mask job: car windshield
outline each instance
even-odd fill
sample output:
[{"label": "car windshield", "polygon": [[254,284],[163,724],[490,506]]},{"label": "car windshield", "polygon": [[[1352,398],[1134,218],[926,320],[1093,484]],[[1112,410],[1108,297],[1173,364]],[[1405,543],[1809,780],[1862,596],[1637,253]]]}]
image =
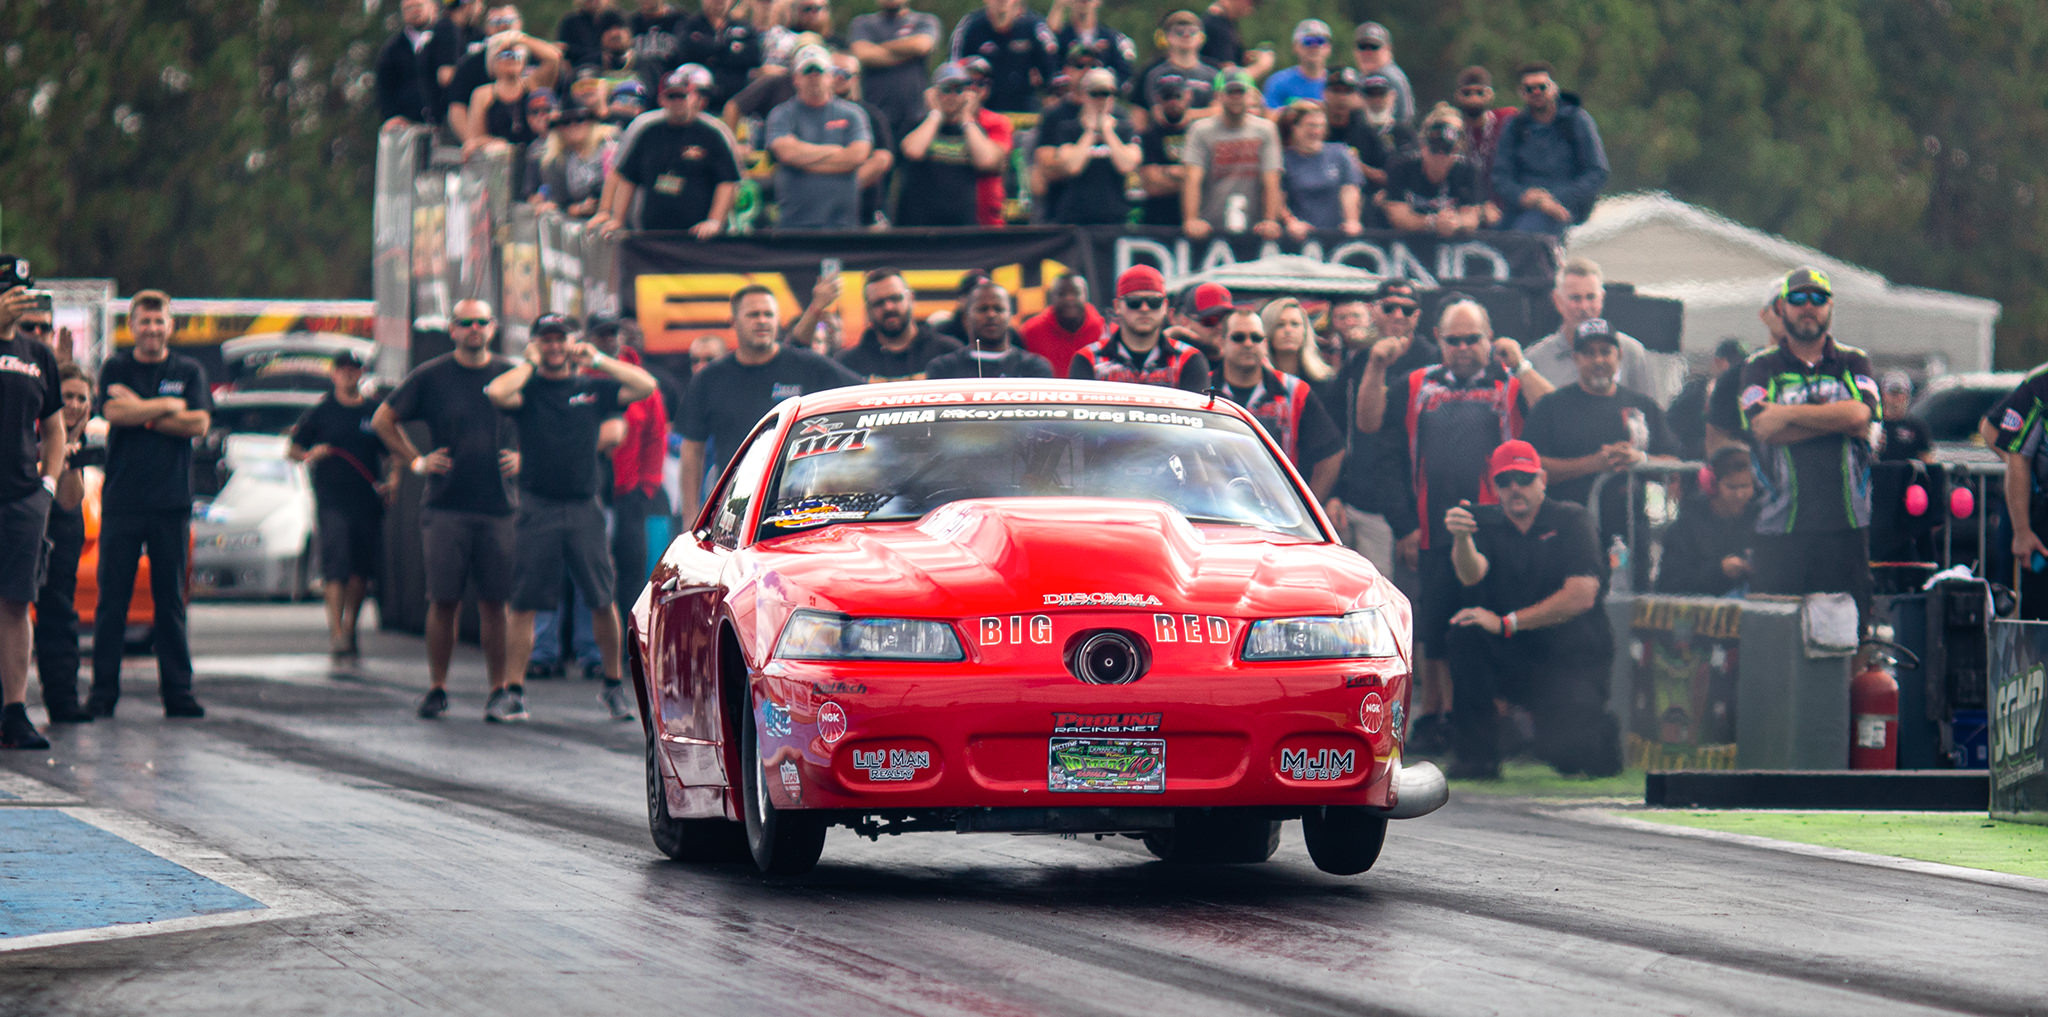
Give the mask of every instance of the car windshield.
[{"label": "car windshield", "polygon": [[952,500],[999,497],[1095,497],[1163,501],[1197,523],[1247,526],[1317,541],[1322,537],[1300,492],[1245,422],[1219,413],[1134,406],[1079,407],[1043,404],[962,406],[824,414],[799,421],[783,449],[759,532],[762,539],[834,523],[916,519]]}]

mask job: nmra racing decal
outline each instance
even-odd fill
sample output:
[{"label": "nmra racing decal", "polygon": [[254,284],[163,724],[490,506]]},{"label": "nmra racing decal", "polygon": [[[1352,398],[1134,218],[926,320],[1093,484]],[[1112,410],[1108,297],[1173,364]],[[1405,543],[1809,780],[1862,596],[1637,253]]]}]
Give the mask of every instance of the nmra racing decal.
[{"label": "nmra racing decal", "polygon": [[1150,733],[1158,731],[1163,721],[1163,713],[1118,713],[1088,714],[1073,712],[1054,712],[1053,717],[1053,733],[1058,734],[1105,734]]},{"label": "nmra racing decal", "polygon": [[1048,790],[1054,792],[1116,792],[1163,793],[1165,789],[1165,739],[1111,739],[1051,738],[1048,745]]}]

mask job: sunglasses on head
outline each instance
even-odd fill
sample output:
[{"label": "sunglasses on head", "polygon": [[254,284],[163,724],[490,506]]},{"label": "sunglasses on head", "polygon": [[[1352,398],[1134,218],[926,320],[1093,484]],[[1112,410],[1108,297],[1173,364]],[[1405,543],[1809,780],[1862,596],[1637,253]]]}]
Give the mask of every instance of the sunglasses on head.
[{"label": "sunglasses on head", "polygon": [[1495,486],[1503,488],[1527,486],[1534,483],[1537,478],[1537,474],[1524,471],[1506,471],[1496,475],[1493,479]]},{"label": "sunglasses on head", "polygon": [[1162,296],[1152,296],[1146,297],[1128,296],[1121,299],[1125,308],[1135,310],[1157,310],[1164,306],[1166,299]]},{"label": "sunglasses on head", "polygon": [[1448,334],[1439,338],[1442,343],[1449,346],[1458,347],[1476,344],[1484,340],[1486,336],[1481,333],[1471,333],[1467,334]]},{"label": "sunglasses on head", "polygon": [[1251,332],[1232,332],[1227,334],[1228,340],[1233,343],[1248,344],[1261,344],[1266,341],[1266,337],[1263,333]]},{"label": "sunglasses on head", "polygon": [[1388,300],[1380,302],[1378,306],[1383,313],[1405,315],[1416,315],[1419,311],[1419,305],[1409,302]]},{"label": "sunglasses on head", "polygon": [[1826,306],[1830,301],[1830,294],[1824,292],[1812,290],[1798,290],[1785,295],[1785,302],[1792,306]]},{"label": "sunglasses on head", "polygon": [[482,327],[491,324],[492,320],[490,317],[473,317],[469,318],[457,318],[452,323],[457,327]]}]

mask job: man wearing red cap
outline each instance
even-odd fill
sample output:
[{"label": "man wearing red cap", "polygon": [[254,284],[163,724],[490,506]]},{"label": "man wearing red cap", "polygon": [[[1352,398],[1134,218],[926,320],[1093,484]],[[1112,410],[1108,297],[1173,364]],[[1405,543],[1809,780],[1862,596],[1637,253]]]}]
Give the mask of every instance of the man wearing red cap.
[{"label": "man wearing red cap", "polygon": [[1172,322],[1166,333],[1169,338],[1194,346],[1213,361],[1221,361],[1224,350],[1223,323],[1237,306],[1228,288],[1219,283],[1205,282],[1184,293],[1173,313]]},{"label": "man wearing red cap", "polygon": [[1613,642],[1602,599],[1605,571],[1590,513],[1579,505],[1546,499],[1542,460],[1532,445],[1516,439],[1502,444],[1490,456],[1486,477],[1499,504],[1475,507],[1464,501],[1446,511],[1443,522],[1452,536],[1452,562],[1469,606],[1453,614],[1447,646],[1454,690],[1452,741],[1456,760],[1449,773],[1456,779],[1498,779],[1501,759],[1499,700],[1529,710],[1534,723],[1533,753],[1563,774],[1613,775],[1621,769],[1618,723],[1606,706]]},{"label": "man wearing red cap", "polygon": [[1164,278],[1157,269],[1142,264],[1126,269],[1117,282],[1117,327],[1110,335],[1075,354],[1068,372],[1071,379],[1133,382],[1179,388],[1200,393],[1209,389],[1211,378],[1209,360],[1200,350],[1164,335],[1166,295]]}]

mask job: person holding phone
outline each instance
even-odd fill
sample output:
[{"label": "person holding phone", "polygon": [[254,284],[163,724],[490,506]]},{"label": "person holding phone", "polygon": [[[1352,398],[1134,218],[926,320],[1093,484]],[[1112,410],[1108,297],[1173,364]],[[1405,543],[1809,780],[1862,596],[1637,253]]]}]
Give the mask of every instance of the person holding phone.
[{"label": "person holding phone", "polygon": [[0,748],[45,749],[50,745],[25,712],[31,641],[28,607],[36,599],[46,558],[45,532],[65,454],[65,435],[55,356],[45,344],[17,333],[14,325],[38,300],[28,292],[33,283],[26,260],[0,254],[0,333],[9,337],[0,341]]}]

